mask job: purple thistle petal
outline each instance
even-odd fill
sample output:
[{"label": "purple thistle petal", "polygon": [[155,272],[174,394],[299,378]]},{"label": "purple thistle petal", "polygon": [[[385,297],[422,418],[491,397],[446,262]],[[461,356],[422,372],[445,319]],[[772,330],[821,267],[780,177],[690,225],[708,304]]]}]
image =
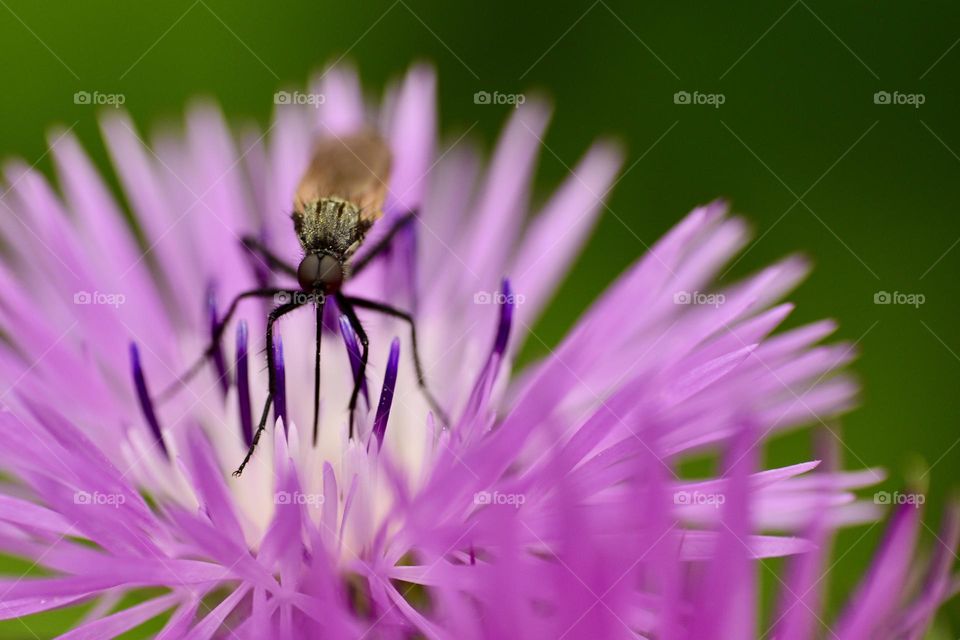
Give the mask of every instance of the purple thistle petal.
[{"label": "purple thistle petal", "polygon": [[716,533],[711,561],[704,579],[700,585],[700,600],[706,604],[696,612],[691,630],[692,638],[745,638],[754,636],[755,581],[750,560],[750,497],[749,475],[753,470],[756,458],[754,427],[745,420],[726,453],[725,474],[727,479],[720,491],[705,494],[720,505],[720,526]]},{"label": "purple thistle petal", "polygon": [[392,111],[388,129],[389,142],[395,158],[395,165],[391,177],[391,196],[385,220],[391,223],[400,215],[421,205],[429,183],[423,178],[429,175],[433,161],[436,132],[436,77],[426,65],[412,68],[399,89],[395,107]]},{"label": "purple thistle petal", "polygon": [[573,169],[571,174],[534,218],[525,233],[508,272],[516,275],[514,282],[525,296],[522,312],[525,324],[532,323],[549,300],[584,243],[590,238],[592,229],[598,219],[610,187],[622,163],[623,152],[616,143],[601,142],[594,145]]},{"label": "purple thistle petal", "polygon": [[891,619],[896,613],[913,559],[912,555],[920,523],[920,510],[916,504],[903,503],[895,506],[879,549],[866,575],[861,582],[833,630],[839,638],[846,640],[865,640],[876,637],[882,630],[891,627]]},{"label": "purple thistle petal", "polygon": [[461,427],[468,427],[470,431],[460,431],[464,437],[468,437],[473,433],[476,426],[475,419],[481,415],[481,410],[488,400],[503,361],[503,357],[510,336],[514,312],[515,302],[509,280],[505,278],[502,282],[501,291],[499,295],[500,313],[496,335],[488,358],[475,383],[460,420]]},{"label": "purple thistle petal", "polygon": [[302,544],[291,544],[303,527],[304,505],[295,497],[302,494],[295,467],[288,444],[297,442],[295,424],[288,427],[284,423],[284,431],[275,430],[272,438],[274,445],[274,508],[273,517],[261,543],[258,559],[266,566],[279,568],[282,581],[286,583],[291,579],[287,576],[295,571],[303,557]]},{"label": "purple thistle petal", "polygon": [[[339,319],[340,332],[347,351],[352,372],[352,379],[356,380],[360,370],[361,362],[361,356],[359,344],[355,333],[350,325],[350,323],[346,316],[341,315]],[[370,406],[369,396],[366,378],[361,380],[361,393],[367,406]]]},{"label": "purple thistle petal", "polygon": [[245,444],[248,448],[252,444],[253,436],[253,424],[250,391],[249,387],[248,354],[248,330],[246,321],[242,320],[238,323],[236,335],[236,381],[241,431]]},{"label": "purple thistle petal", "polygon": [[936,535],[935,547],[924,582],[922,593],[904,615],[899,630],[905,635],[909,628],[911,640],[918,640],[925,637],[938,609],[951,595],[951,571],[955,557],[954,553],[960,543],[960,505],[952,498],[945,507],[940,530]]},{"label": "purple thistle petal", "polygon": [[98,554],[102,564],[92,562],[80,571],[85,575],[48,577],[25,580],[8,578],[0,579],[0,587],[10,599],[41,597],[45,595],[64,596],[87,594],[93,591],[123,586],[180,584],[184,586],[214,582],[223,578],[223,567],[205,561],[139,558],[135,564],[119,555]]},{"label": "purple thistle petal", "polygon": [[502,281],[501,293],[502,298],[498,328],[492,352],[498,356],[502,356],[506,349],[510,334],[515,304],[514,297],[511,290],[509,279],[505,278]]},{"label": "purple thistle petal", "polygon": [[338,506],[338,491],[336,475],[330,462],[324,462],[322,474],[323,478],[323,492],[324,500],[321,517],[321,532],[324,543],[330,546],[336,535],[336,526]]},{"label": "purple thistle petal", "polygon": [[[813,636],[819,622],[815,613],[820,610],[824,596],[824,587],[821,578],[832,547],[832,535],[824,520],[828,513],[825,494],[815,498],[819,503],[812,521],[803,533],[814,547],[809,553],[796,556],[789,561],[780,596],[780,602],[771,630],[773,636],[781,640],[802,640]],[[813,477],[822,477],[825,486],[832,486],[838,465],[838,445],[833,434],[824,429],[817,434],[816,448],[823,460],[823,465]]]},{"label": "purple thistle petal", "polygon": [[88,598],[88,594],[48,597],[31,597],[20,599],[6,598],[0,606],[0,620],[10,620],[53,609],[68,606],[77,601]]},{"label": "purple thistle petal", "polygon": [[200,430],[194,429],[188,433],[185,459],[185,467],[193,482],[194,492],[199,502],[210,521],[226,537],[241,544],[244,540],[242,530],[220,468],[209,442]]},{"label": "purple thistle petal", "polygon": [[164,264],[164,276],[169,282],[169,289],[177,291],[192,291],[196,277],[195,261],[191,259],[190,252],[191,243],[180,241],[189,239],[170,232],[175,219],[160,175],[153,171],[151,152],[142,144],[132,119],[123,112],[103,116],[101,120],[101,127],[108,152],[119,179],[130,199],[131,204],[140,215],[139,220],[147,237],[158,239],[153,250],[160,264]]},{"label": "purple thistle petal", "polygon": [[273,401],[275,419],[283,421],[285,432],[287,429],[287,411],[285,370],[282,340],[279,332],[274,334],[273,344],[274,350],[273,356],[275,389]]},{"label": "purple thistle petal", "polygon": [[259,586],[269,585],[272,579],[270,575],[256,559],[250,555],[246,546],[227,536],[208,519],[205,514],[187,511],[181,508],[172,508],[168,510],[171,521],[182,534],[185,540],[204,557],[226,566],[231,566],[234,574]]},{"label": "purple thistle petal", "polygon": [[409,309],[414,310],[418,309],[417,280],[417,258],[418,244],[417,221],[415,221],[403,228],[394,240],[393,259],[398,266],[394,274],[390,274],[391,278],[387,285],[398,289],[398,299],[409,300]]},{"label": "purple thistle petal", "polygon": [[191,594],[177,609],[156,637],[156,640],[173,640],[179,638],[185,637],[192,622],[196,618],[196,613],[201,601],[199,596]]},{"label": "purple thistle petal", "polygon": [[399,363],[400,342],[398,338],[394,338],[391,343],[385,372],[383,385],[374,422],[373,433],[377,440],[378,448],[382,448],[383,441],[394,395]]},{"label": "purple thistle petal", "polygon": [[212,610],[205,606],[205,610],[210,612],[203,617],[204,618],[193,627],[187,637],[192,638],[212,638],[216,634],[217,630],[224,626],[224,622],[237,606],[250,589],[249,585],[242,585],[225,598]]},{"label": "purple thistle petal", "polygon": [[74,534],[71,524],[61,515],[54,511],[28,501],[4,495],[0,499],[0,520],[8,523],[31,527],[37,530],[51,532],[65,536]]},{"label": "purple thistle petal", "polygon": [[79,640],[91,638],[112,638],[123,634],[172,607],[178,603],[180,596],[174,592],[160,597],[153,598],[135,606],[115,612],[105,617],[87,622],[74,628],[69,632],[60,636],[63,640]]},{"label": "purple thistle petal", "polygon": [[321,123],[320,130],[323,135],[335,135],[342,136],[361,128],[365,125],[364,115],[365,107],[363,92],[359,79],[354,71],[345,65],[336,65],[326,71],[314,85],[313,89],[327,98],[317,110]]},{"label": "purple thistle petal", "polygon": [[515,110],[503,130],[493,153],[489,170],[468,228],[461,236],[465,245],[462,255],[467,266],[483,280],[492,281],[505,263],[509,245],[504,239],[517,237],[523,219],[516,213],[523,210],[545,130],[552,110],[543,100],[532,97]]},{"label": "purple thistle petal", "polygon": [[211,355],[217,374],[219,386],[225,396],[229,388],[230,382],[220,339],[215,339],[219,328],[219,324],[215,288],[212,283],[208,289],[207,303],[208,309],[208,321],[211,340],[213,349]]},{"label": "purple thistle petal", "polygon": [[141,364],[139,352],[136,343],[131,342],[130,349],[132,372],[135,388],[142,413],[149,427],[155,442],[165,456],[169,459],[169,452],[164,441],[162,433],[154,408],[152,399],[149,394]]}]

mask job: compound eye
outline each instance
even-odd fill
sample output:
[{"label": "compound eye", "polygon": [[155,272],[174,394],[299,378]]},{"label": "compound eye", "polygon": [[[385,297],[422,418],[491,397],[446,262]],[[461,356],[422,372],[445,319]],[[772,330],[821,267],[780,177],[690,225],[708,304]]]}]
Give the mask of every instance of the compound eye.
[{"label": "compound eye", "polygon": [[319,279],[320,275],[321,258],[316,254],[309,254],[303,258],[299,266],[297,274],[299,284],[304,291],[312,291],[315,287]]},{"label": "compound eye", "polygon": [[318,268],[318,280],[328,294],[339,290],[343,280],[343,271],[340,262],[331,256],[325,255],[319,259]]}]

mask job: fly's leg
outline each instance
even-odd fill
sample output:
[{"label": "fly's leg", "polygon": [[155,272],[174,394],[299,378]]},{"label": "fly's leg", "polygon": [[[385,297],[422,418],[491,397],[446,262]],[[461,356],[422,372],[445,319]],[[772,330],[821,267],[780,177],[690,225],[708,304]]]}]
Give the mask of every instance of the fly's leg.
[{"label": "fly's leg", "polygon": [[350,273],[355,276],[363,270],[372,260],[380,255],[389,247],[393,240],[399,232],[410,224],[417,218],[417,211],[411,211],[404,214],[398,219],[394,223],[382,238],[353,263],[352,262]]},{"label": "fly's leg", "polygon": [[316,446],[318,438],[319,404],[321,352],[323,321],[324,308],[325,299],[321,297],[319,301],[316,305],[316,333],[315,338],[314,399],[313,428],[312,441],[314,446]]},{"label": "fly's leg", "polygon": [[435,414],[444,425],[450,425],[449,419],[429,389],[426,380],[418,348],[416,328],[412,315],[406,312],[376,301],[353,297],[346,297],[347,302],[352,306],[377,312],[397,318],[407,323],[410,327],[413,358],[419,386]]},{"label": "fly's leg", "polygon": [[297,276],[297,270],[270,250],[259,238],[251,235],[246,235],[241,240],[245,248],[265,261],[267,265],[271,270],[288,274],[294,278]]},{"label": "fly's leg", "polygon": [[360,365],[358,369],[350,399],[349,408],[349,438],[353,439],[354,433],[355,411],[359,395],[365,375],[368,357],[368,337],[360,322],[352,305],[346,297],[337,292],[336,297],[337,305],[347,318],[361,345]]},{"label": "fly's leg", "polygon": [[205,363],[217,350],[227,326],[235,314],[241,301],[248,298],[267,298],[280,295],[285,295],[291,298],[299,292],[291,290],[274,288],[258,288],[237,294],[231,303],[225,315],[217,324],[212,333],[210,343],[202,353],[179,378],[163,389],[157,397],[157,402],[162,403],[171,398],[201,371]]}]

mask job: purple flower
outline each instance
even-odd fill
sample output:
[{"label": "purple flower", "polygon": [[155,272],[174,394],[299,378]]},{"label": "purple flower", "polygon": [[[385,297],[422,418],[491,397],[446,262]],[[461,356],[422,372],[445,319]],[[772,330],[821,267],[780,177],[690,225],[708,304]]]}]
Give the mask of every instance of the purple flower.
[{"label": "purple flower", "polygon": [[[621,164],[615,145],[595,144],[525,226],[531,178],[550,111],[532,98],[512,114],[485,172],[465,136],[437,144],[433,74],[415,67],[371,119],[354,74],[330,69],[310,90],[324,96],[318,107],[281,103],[268,130],[229,131],[217,109],[206,102],[190,109],[183,132],[163,131],[148,145],[123,113],[104,116],[103,135],[138,232],[131,232],[120,206],[71,133],[56,132],[50,142],[60,190],[22,163],[7,166],[7,213],[0,222],[9,252],[2,266],[0,373],[5,384],[0,461],[9,477],[0,494],[0,551],[24,557],[49,573],[0,579],[0,617],[11,618],[85,602],[96,603],[68,637],[111,638],[167,611],[162,638],[685,638],[814,637],[825,623],[835,638],[920,637],[940,604],[956,590],[951,571],[960,525],[953,509],[914,591],[904,589],[921,520],[915,504],[898,504],[875,562],[839,620],[824,622],[822,574],[831,536],[839,528],[876,520],[880,506],[854,494],[882,478],[878,470],[843,472],[829,459],[764,470],[759,454],[769,437],[803,425],[824,423],[853,405],[856,387],[843,371],[853,347],[819,344],[834,328],[826,321],[771,335],[793,308],[779,301],[806,274],[804,261],[791,257],[730,287],[716,288],[714,277],[747,241],[746,226],[719,201],[694,210],[600,296],[550,355],[514,374],[513,358],[528,339],[546,347],[531,329],[594,225]],[[281,257],[300,257],[289,216],[292,195],[316,137],[348,134],[364,126],[378,126],[395,154],[386,211],[367,244],[412,209],[416,224],[345,288],[350,292],[413,312],[427,380],[451,421],[444,425],[418,388],[409,330],[402,322],[360,312],[370,343],[370,366],[360,397],[355,438],[349,439],[347,402],[360,362],[358,340],[349,323],[334,315],[325,320],[318,441],[312,440],[315,318],[307,311],[281,320],[282,347],[275,345],[276,415],[242,477],[231,477],[253,435],[268,383],[261,352],[269,301],[246,300],[199,375],[174,395],[163,393],[217,332],[231,299],[245,289],[296,283],[252,256],[239,239],[252,232]],[[758,621],[757,558],[790,556],[773,619]],[[720,457],[718,476],[694,481],[677,477],[681,461],[712,454]],[[163,587],[132,606],[114,610],[121,596],[141,587]]]}]

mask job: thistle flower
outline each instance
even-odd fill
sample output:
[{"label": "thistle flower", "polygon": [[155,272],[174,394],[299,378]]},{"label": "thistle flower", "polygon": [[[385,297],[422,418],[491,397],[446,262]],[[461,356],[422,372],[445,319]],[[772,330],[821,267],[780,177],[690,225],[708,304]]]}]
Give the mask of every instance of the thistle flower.
[{"label": "thistle flower", "polygon": [[[834,530],[878,518],[877,506],[853,494],[882,477],[878,469],[849,472],[815,461],[762,470],[758,453],[772,435],[837,416],[852,405],[857,387],[842,370],[853,354],[849,344],[820,345],[834,327],[827,321],[771,335],[792,309],[779,301],[806,273],[803,260],[791,257],[726,289],[711,289],[716,273],[745,244],[747,229],[720,201],[695,209],[598,298],[551,354],[514,375],[512,362],[592,227],[618,171],[620,154],[609,142],[592,147],[525,227],[530,182],[549,109],[531,99],[513,113],[484,173],[472,146],[461,139],[437,151],[433,74],[415,67],[370,118],[354,74],[334,68],[316,82],[319,108],[282,103],[266,133],[249,126],[235,136],[208,102],[190,109],[183,132],[162,131],[149,146],[122,112],[104,117],[102,130],[134,227],[71,133],[55,132],[50,143],[60,189],[21,163],[7,166],[0,318],[8,338],[0,348],[0,375],[5,382],[0,461],[9,478],[0,495],[0,551],[29,559],[48,574],[0,579],[0,617],[11,618],[86,603],[85,617],[65,638],[110,638],[163,615],[161,638],[616,638],[734,638],[759,636],[756,558],[792,556],[775,620],[762,624],[780,638],[812,637],[822,624],[820,570]],[[249,300],[200,375],[166,403],[158,397],[217,331],[229,300],[244,289],[286,282],[241,246],[239,235],[253,231],[279,256],[298,256],[287,215],[294,189],[316,137],[343,135],[366,126],[379,127],[395,155],[383,227],[413,209],[417,224],[348,286],[351,293],[413,310],[429,382],[452,421],[441,424],[417,387],[408,330],[398,322],[363,316],[372,349],[354,439],[348,436],[347,398],[359,364],[357,337],[333,309],[325,320],[319,441],[312,443],[314,326],[310,313],[283,319],[276,351],[278,394],[270,427],[242,477],[230,476],[251,441],[256,410],[265,398],[267,372],[259,366],[266,305]],[[960,526],[953,510],[914,598],[902,596],[919,522],[917,509],[898,506],[874,565],[829,637],[917,637],[955,586],[949,572]],[[681,461],[713,452],[723,459],[718,476],[693,482],[676,476]],[[134,591],[137,604],[117,606]]]}]

